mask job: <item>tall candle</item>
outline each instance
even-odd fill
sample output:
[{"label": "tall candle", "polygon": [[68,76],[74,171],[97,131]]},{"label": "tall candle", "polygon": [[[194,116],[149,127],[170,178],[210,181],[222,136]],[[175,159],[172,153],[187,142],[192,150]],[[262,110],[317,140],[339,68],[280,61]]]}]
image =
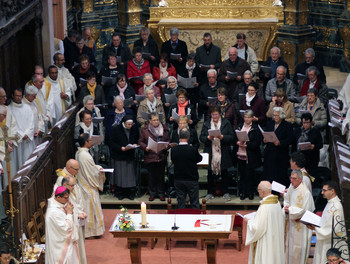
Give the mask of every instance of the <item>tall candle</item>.
[{"label": "tall candle", "polygon": [[146,205],[143,201],[141,204],[141,225],[143,226],[147,225],[146,216]]}]

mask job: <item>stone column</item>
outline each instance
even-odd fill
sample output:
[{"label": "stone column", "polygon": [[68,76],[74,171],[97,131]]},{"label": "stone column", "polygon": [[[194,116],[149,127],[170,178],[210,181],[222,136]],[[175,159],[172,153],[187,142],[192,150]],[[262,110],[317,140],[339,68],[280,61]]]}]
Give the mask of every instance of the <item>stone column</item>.
[{"label": "stone column", "polygon": [[49,1],[42,1],[43,8],[42,13],[43,25],[41,29],[42,39],[42,43],[43,61],[44,65],[43,66],[46,73],[47,68],[52,64],[52,59],[54,52],[54,32],[53,15],[52,0],[47,0]]},{"label": "stone column", "polygon": [[142,26],[141,21],[141,16],[142,8],[141,10],[140,0],[118,0],[118,25],[115,30],[121,35],[123,41],[128,44],[132,43],[139,38],[139,31]]},{"label": "stone column", "polygon": [[279,47],[281,50],[282,55],[289,66],[290,73],[294,74],[295,65],[303,61],[304,61],[304,51],[308,48],[313,47],[313,38],[315,33],[311,26],[307,24],[308,12],[309,14],[308,5],[308,0],[289,0],[285,1],[284,12],[284,23],[278,31],[277,34],[278,38],[277,42]]}]

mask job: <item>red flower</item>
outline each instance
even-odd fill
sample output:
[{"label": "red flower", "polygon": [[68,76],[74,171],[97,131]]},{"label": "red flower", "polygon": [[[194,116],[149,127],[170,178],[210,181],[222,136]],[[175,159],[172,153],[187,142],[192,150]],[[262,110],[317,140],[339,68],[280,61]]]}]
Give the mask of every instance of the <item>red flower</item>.
[{"label": "red flower", "polygon": [[129,221],[126,220],[125,223],[127,224]]},{"label": "red flower", "polygon": [[121,221],[124,221],[124,218],[121,218]]}]

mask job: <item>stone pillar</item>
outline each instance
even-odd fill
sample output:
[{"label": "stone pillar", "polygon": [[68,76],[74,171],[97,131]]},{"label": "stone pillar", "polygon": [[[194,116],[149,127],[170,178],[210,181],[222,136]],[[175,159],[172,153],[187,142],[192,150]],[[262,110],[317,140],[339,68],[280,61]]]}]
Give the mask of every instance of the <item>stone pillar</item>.
[{"label": "stone pillar", "polygon": [[141,16],[142,8],[141,10],[140,0],[118,0],[118,25],[115,30],[121,35],[123,41],[128,44],[132,43],[139,38],[139,31],[142,26],[141,21]]},{"label": "stone pillar", "polygon": [[53,11],[52,0],[47,0],[49,1],[42,1],[43,8],[42,17],[43,21],[43,25],[41,29],[42,37],[42,43],[43,61],[44,65],[43,66],[46,73],[47,68],[53,63],[52,59],[54,52],[54,32],[53,15]]},{"label": "stone pillar", "polygon": [[284,24],[280,28],[277,33],[278,38],[277,43],[281,51],[282,55],[289,66],[290,73],[294,74],[295,65],[303,61],[304,61],[304,51],[308,48],[313,47],[313,38],[315,35],[315,33],[311,26],[307,24],[308,12],[309,14],[308,5],[308,0],[289,0],[284,2]]},{"label": "stone pillar", "polygon": [[[344,51],[345,60],[350,60],[350,0],[347,0],[346,6],[346,10],[342,13],[340,18],[338,18],[339,24],[339,31],[342,38],[344,42]],[[342,59],[343,63],[341,63],[341,70],[345,71],[350,72],[349,66],[343,61],[344,59]]]}]

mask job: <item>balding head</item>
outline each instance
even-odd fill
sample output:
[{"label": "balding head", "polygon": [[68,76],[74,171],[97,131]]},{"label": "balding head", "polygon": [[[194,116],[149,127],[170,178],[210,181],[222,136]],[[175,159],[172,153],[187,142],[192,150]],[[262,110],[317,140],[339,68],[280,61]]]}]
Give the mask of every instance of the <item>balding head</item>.
[{"label": "balding head", "polygon": [[236,48],[234,47],[230,47],[229,50],[229,58],[232,62],[236,61],[238,56],[238,52]]},{"label": "balding head", "polygon": [[7,98],[5,89],[2,87],[0,87],[0,105],[5,105]]},{"label": "balding head", "polygon": [[66,169],[70,174],[74,176],[78,173],[79,169],[79,163],[78,161],[74,159],[71,159],[67,161],[66,165]]},{"label": "balding head", "polygon": [[260,198],[263,198],[269,195],[271,195],[272,187],[271,188],[271,183],[267,181],[261,181],[259,185],[258,186],[258,190]]}]

